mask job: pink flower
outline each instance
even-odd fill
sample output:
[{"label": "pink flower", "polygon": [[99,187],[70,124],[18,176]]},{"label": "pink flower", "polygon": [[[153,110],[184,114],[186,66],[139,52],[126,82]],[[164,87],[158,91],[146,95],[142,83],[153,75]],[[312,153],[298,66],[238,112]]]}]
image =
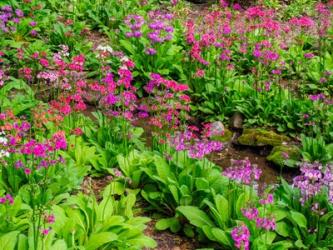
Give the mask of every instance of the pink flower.
[{"label": "pink flower", "polygon": [[50,230],[51,229],[43,229],[41,233],[41,234],[45,236],[49,234]]},{"label": "pink flower", "polygon": [[257,218],[259,214],[259,212],[257,208],[250,208],[246,209],[242,209],[242,212],[243,216],[250,220],[253,220]]},{"label": "pink flower", "polygon": [[314,54],[312,53],[305,53],[304,56],[304,58],[309,59],[313,58],[314,56]]},{"label": "pink flower", "polygon": [[41,58],[39,62],[40,62],[40,64],[44,67],[48,67],[49,65],[49,63],[47,59],[43,58]]},{"label": "pink flower", "polygon": [[315,22],[310,17],[304,16],[299,18],[296,17],[292,18],[289,22],[294,25],[297,26],[301,27],[302,28],[309,28],[314,26],[315,24]]},{"label": "pink flower", "polygon": [[250,242],[250,232],[246,225],[244,225],[237,227],[233,228],[233,229],[231,232],[232,239],[234,240],[234,244],[236,248],[244,250],[249,250]]},{"label": "pink flower", "polygon": [[194,76],[197,78],[201,78],[205,76],[205,71],[202,69],[198,69],[195,74]]},{"label": "pink flower", "polygon": [[55,216],[53,214],[49,214],[51,215],[46,216],[46,222],[50,224],[53,224],[55,221]]},{"label": "pink flower", "polygon": [[26,168],[25,167],[24,172],[26,175],[30,175],[32,171],[30,170],[32,169]]}]

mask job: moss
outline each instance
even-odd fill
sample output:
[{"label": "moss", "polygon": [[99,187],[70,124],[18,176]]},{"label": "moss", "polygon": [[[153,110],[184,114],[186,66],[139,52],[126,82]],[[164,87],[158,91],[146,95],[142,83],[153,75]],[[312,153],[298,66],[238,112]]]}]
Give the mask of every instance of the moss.
[{"label": "moss", "polygon": [[263,129],[244,129],[244,131],[242,135],[238,138],[238,143],[242,145],[253,146],[268,146],[266,145],[277,146],[282,145],[283,142],[287,142],[290,141],[290,138],[284,135],[280,135],[272,131],[268,131]]},{"label": "moss", "polygon": [[296,167],[296,163],[301,160],[301,154],[300,149],[296,146],[292,145],[290,146],[284,145],[280,145],[282,146],[276,146],[272,149],[271,153],[267,156],[267,160],[272,162],[276,165],[282,167],[286,166],[289,167]]},{"label": "moss", "polygon": [[234,132],[232,132],[228,129],[224,129],[224,135],[214,136],[210,138],[213,140],[214,140],[222,142],[228,142],[232,139],[233,133]]}]

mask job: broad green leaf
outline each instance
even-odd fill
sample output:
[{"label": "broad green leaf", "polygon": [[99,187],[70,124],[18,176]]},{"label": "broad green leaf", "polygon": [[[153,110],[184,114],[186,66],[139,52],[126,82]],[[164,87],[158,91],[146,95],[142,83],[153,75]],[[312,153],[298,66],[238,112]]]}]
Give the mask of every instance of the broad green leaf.
[{"label": "broad green leaf", "polygon": [[191,224],[200,228],[206,225],[213,227],[215,225],[214,224],[206,213],[201,210],[197,207],[193,206],[181,206],[177,208],[178,213],[179,212],[186,217]]},{"label": "broad green leaf", "polygon": [[291,211],[290,213],[291,215],[291,219],[295,222],[296,222],[297,225],[302,228],[306,228],[307,226],[307,220],[305,216],[301,213],[295,211]]},{"label": "broad green leaf", "polygon": [[52,246],[50,250],[65,250],[67,249],[67,245],[65,241],[63,240],[57,240]]},{"label": "broad green leaf", "polygon": [[224,223],[225,222],[229,219],[229,209],[228,200],[222,195],[216,195],[214,199],[215,199],[215,201],[216,207]]},{"label": "broad green leaf", "polygon": [[116,234],[109,232],[104,232],[100,233],[97,233],[93,234],[90,236],[88,241],[85,246],[86,250],[95,250],[107,243],[109,243],[118,239],[118,237]]},{"label": "broad green leaf", "polygon": [[158,230],[165,230],[171,227],[172,224],[175,223],[175,219],[177,222],[177,219],[175,218],[165,218],[160,220],[156,223],[155,228]]},{"label": "broad green leaf", "polygon": [[280,235],[284,237],[288,237],[290,234],[289,226],[286,222],[282,221],[276,224],[276,232]]},{"label": "broad green leaf", "polygon": [[213,228],[212,227],[211,232],[214,236],[218,242],[224,245],[229,246],[230,246],[231,248],[232,244],[226,232],[224,231],[219,228]]},{"label": "broad green leaf", "polygon": [[19,231],[13,231],[8,233],[7,233],[1,236],[0,239],[0,250],[14,250],[15,247],[17,242],[17,237],[19,233]]}]

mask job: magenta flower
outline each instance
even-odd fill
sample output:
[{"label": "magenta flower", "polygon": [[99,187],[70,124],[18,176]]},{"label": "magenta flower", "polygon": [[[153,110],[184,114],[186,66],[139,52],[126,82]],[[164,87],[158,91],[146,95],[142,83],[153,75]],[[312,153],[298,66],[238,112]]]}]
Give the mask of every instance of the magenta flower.
[{"label": "magenta flower", "polygon": [[234,241],[234,244],[236,248],[244,250],[249,250],[250,248],[250,232],[246,225],[241,225],[243,226],[235,227],[231,232],[231,236]]},{"label": "magenta flower", "polygon": [[254,181],[258,181],[259,180],[262,173],[261,169],[259,169],[256,165],[252,165],[248,158],[244,159],[246,160],[231,160],[231,167],[227,168],[222,174],[227,177],[238,182],[249,185],[253,183]]}]

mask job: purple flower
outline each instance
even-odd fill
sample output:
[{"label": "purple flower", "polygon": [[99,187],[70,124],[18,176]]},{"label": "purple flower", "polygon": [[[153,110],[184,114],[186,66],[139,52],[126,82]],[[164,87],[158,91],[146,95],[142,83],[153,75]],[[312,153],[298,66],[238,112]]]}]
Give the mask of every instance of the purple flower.
[{"label": "purple flower", "polygon": [[235,227],[231,232],[231,236],[234,241],[234,244],[236,248],[245,250],[249,250],[250,243],[249,242],[250,236],[250,232],[246,225],[241,225],[243,226]]},{"label": "purple flower", "polygon": [[314,95],[309,95],[309,99],[313,101],[324,100],[325,99],[325,95],[322,93]]},{"label": "purple flower", "polygon": [[262,228],[268,231],[271,230],[275,230],[276,226],[276,223],[274,218],[260,218],[260,217],[256,219],[256,224],[257,228]]},{"label": "purple flower", "polygon": [[30,32],[31,36],[35,37],[36,35],[37,37],[38,33],[36,30],[31,30]]},{"label": "purple flower", "polygon": [[332,191],[333,185],[333,165],[329,164],[325,167],[321,164],[317,162],[313,163],[303,162],[300,167],[301,174],[293,179],[293,186],[300,189],[301,195],[300,201],[304,204],[308,200],[323,191],[325,187],[329,187],[328,196],[331,201],[333,198],[333,189]]},{"label": "purple flower", "polygon": [[15,12],[16,16],[21,18],[22,16],[23,18],[24,14],[22,10],[18,9],[16,9]]},{"label": "purple flower", "polygon": [[150,55],[155,55],[156,54],[156,50],[153,48],[148,48],[145,50],[145,54]]},{"label": "purple flower", "polygon": [[249,185],[253,183],[254,181],[258,181],[259,180],[262,173],[261,169],[259,169],[256,165],[252,165],[248,158],[247,158],[243,160],[231,160],[231,167],[227,168],[223,173],[223,175],[231,179],[239,182],[245,184]]},{"label": "purple flower", "polygon": [[268,194],[267,198],[266,199],[262,199],[258,202],[263,205],[272,204],[274,202],[274,198],[272,194]]},{"label": "purple flower", "polygon": [[37,23],[36,21],[32,21],[28,24],[32,27],[34,27],[38,24]]},{"label": "purple flower", "polygon": [[118,97],[111,93],[106,97],[106,103],[109,105],[116,105],[114,104],[118,103]]},{"label": "purple flower", "polygon": [[304,58],[309,59],[313,58],[314,56],[314,54],[312,53],[305,53],[304,56]]},{"label": "purple flower", "polygon": [[125,19],[124,23],[133,31],[135,31],[140,30],[144,23],[144,18],[142,16],[138,15],[128,15]]},{"label": "purple flower", "polygon": [[256,208],[250,208],[246,209],[242,209],[242,212],[243,216],[250,220],[254,220],[258,217],[259,213],[258,209]]}]

